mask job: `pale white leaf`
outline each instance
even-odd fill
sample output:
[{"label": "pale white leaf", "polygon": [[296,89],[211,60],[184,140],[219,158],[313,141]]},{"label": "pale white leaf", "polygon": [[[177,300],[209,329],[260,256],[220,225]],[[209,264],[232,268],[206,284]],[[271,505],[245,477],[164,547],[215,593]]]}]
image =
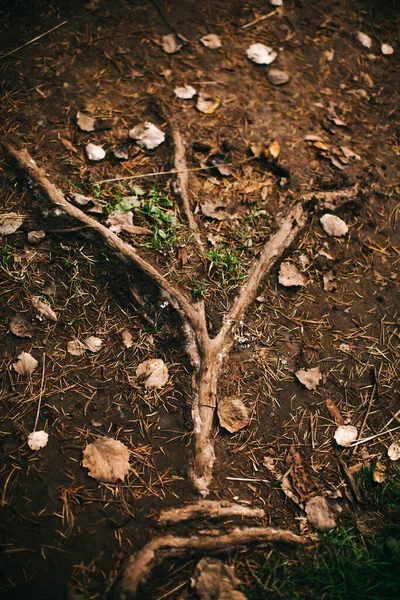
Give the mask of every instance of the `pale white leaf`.
[{"label": "pale white leaf", "polygon": [[315,367],[316,368],[304,369],[299,370],[294,374],[297,378],[307,389],[311,390],[315,390],[319,384],[322,378],[322,375],[319,368]]},{"label": "pale white leaf", "polygon": [[201,43],[205,46],[211,49],[217,49],[221,47],[221,41],[219,36],[211,33],[200,38]]},{"label": "pale white leaf", "polygon": [[335,432],[334,437],[337,444],[344,447],[348,447],[352,445],[352,443],[356,441],[358,436],[358,431],[356,427],[349,425],[344,425],[338,427]]},{"label": "pale white leaf", "polygon": [[384,43],[384,44],[381,45],[381,50],[382,54],[386,55],[390,55],[393,54],[394,50],[392,46]]},{"label": "pale white leaf", "polygon": [[38,362],[31,354],[26,352],[22,352],[17,358],[17,362],[13,364],[13,368],[18,374],[23,375],[31,375],[36,368],[38,364]]},{"label": "pale white leaf", "polygon": [[372,40],[367,34],[360,32],[362,31],[357,31],[355,35],[357,41],[361,43],[363,46],[367,48],[371,48],[372,44]]},{"label": "pale white leaf", "polygon": [[293,263],[287,262],[282,262],[280,268],[279,273],[278,280],[280,284],[286,287],[299,286],[305,286],[305,279],[304,277]]},{"label": "pale white leaf", "polygon": [[168,381],[169,377],[168,368],[162,359],[150,359],[141,363],[136,370],[136,375],[139,379],[146,378],[145,385],[146,389],[160,389],[164,387]]},{"label": "pale white leaf", "polygon": [[30,449],[35,451],[39,450],[47,445],[49,436],[46,432],[42,430],[43,431],[38,431],[30,433],[27,440],[28,445]]},{"label": "pale white leaf", "polygon": [[80,356],[85,353],[86,349],[87,349],[85,345],[79,340],[75,339],[70,341],[67,345],[67,349],[69,353],[70,354],[74,356]]},{"label": "pale white leaf", "polygon": [[115,483],[118,479],[123,481],[129,472],[129,451],[127,447],[119,441],[104,436],[96,439],[95,441],[87,446],[83,452],[83,458],[82,465],[89,470],[89,476],[99,481]]},{"label": "pale white leaf", "polygon": [[128,233],[139,235],[146,235],[151,234],[151,230],[145,227],[137,226],[133,225],[133,215],[132,211],[120,210],[118,209],[111,212],[107,220],[107,225],[109,225],[111,231],[115,233],[120,233],[122,230]]},{"label": "pale white leaf", "polygon": [[283,0],[269,0],[269,1],[272,6],[279,7],[283,6]]},{"label": "pale white leaf", "polygon": [[86,114],[79,111],[77,113],[76,119],[78,126],[81,130],[86,132],[90,132],[94,131],[95,127],[95,119]]},{"label": "pale white leaf", "polygon": [[99,338],[94,336],[88,336],[83,342],[83,344],[86,348],[92,352],[96,353],[99,352],[102,346],[103,341]]},{"label": "pale white leaf", "polygon": [[361,157],[350,149],[348,147],[342,146],[341,149],[345,157],[349,159],[353,159],[357,161],[361,160]]},{"label": "pale white leaf", "polygon": [[393,442],[389,447],[387,451],[388,456],[392,461],[396,461],[400,459],[400,443],[398,442]]},{"label": "pale white leaf", "polygon": [[33,296],[31,299],[32,304],[35,309],[41,314],[50,320],[57,322],[58,318],[56,314],[51,308],[49,305],[42,301],[37,297]]},{"label": "pale white leaf", "polygon": [[0,235],[9,235],[15,232],[21,226],[23,222],[23,218],[16,213],[11,212],[4,214],[0,215]]},{"label": "pale white leaf", "polygon": [[250,421],[249,411],[240,398],[236,397],[227,397],[220,400],[219,399],[217,412],[221,426],[228,430],[230,433],[234,433],[247,426]]},{"label": "pale white leaf", "polygon": [[273,48],[267,46],[261,43],[253,43],[246,51],[247,57],[254,62],[258,64],[271,64],[277,57],[277,52],[274,51]]},{"label": "pale white leaf", "polygon": [[106,154],[106,153],[102,147],[92,143],[88,143],[86,147],[86,153],[89,159],[90,160],[95,161],[99,161],[105,158]]},{"label": "pale white leaf", "polygon": [[122,331],[122,341],[123,345],[127,348],[129,348],[133,346],[133,339],[132,335],[129,331],[129,330],[126,329]]},{"label": "pale white leaf", "polygon": [[210,96],[204,93],[200,93],[197,100],[196,109],[205,114],[213,114],[220,104],[220,99],[217,97]]},{"label": "pale white leaf", "polygon": [[341,219],[335,215],[330,214],[326,214],[321,217],[320,221],[322,226],[324,230],[329,236],[334,237],[338,237],[346,235],[348,231],[348,227],[346,223]]},{"label": "pale white leaf", "polygon": [[153,149],[157,147],[164,142],[165,138],[165,133],[159,129],[153,124],[150,122],[145,122],[136,126],[129,131],[129,137],[136,140],[139,146],[145,149]]},{"label": "pale white leaf", "polygon": [[219,201],[209,200],[205,200],[200,205],[202,213],[206,216],[217,220],[222,221],[230,218],[232,216],[226,211],[227,205],[223,200]]},{"label": "pale white leaf", "polygon": [[162,43],[161,45],[163,49],[166,53],[171,54],[175,53],[181,49],[182,45],[182,43],[180,43],[179,38],[174,34],[169,34],[162,37]]},{"label": "pale white leaf", "polygon": [[192,86],[190,85],[186,85],[181,87],[176,87],[174,90],[175,95],[179,98],[182,99],[190,99],[194,97],[197,93],[196,89]]}]

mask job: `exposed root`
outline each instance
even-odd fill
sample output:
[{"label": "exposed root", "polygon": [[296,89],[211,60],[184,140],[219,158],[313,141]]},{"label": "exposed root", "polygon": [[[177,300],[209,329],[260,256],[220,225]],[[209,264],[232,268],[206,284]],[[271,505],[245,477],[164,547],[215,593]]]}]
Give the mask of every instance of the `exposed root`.
[{"label": "exposed root", "polygon": [[200,500],[198,503],[187,505],[174,509],[162,511],[158,519],[158,523],[162,525],[169,523],[175,524],[181,522],[204,517],[211,519],[221,518],[235,516],[256,518],[260,518],[264,516],[264,510],[260,508],[254,508],[233,503],[226,501],[220,501]]},{"label": "exposed root", "polygon": [[184,211],[186,216],[189,227],[193,233],[194,240],[200,247],[203,246],[198,226],[190,206],[190,201],[188,193],[188,185],[189,175],[186,160],[184,142],[178,130],[173,128],[172,133],[175,149],[175,155],[174,162],[177,173],[177,178],[179,193],[181,197]]},{"label": "exposed root", "polygon": [[144,584],[148,579],[153,568],[168,558],[191,554],[221,553],[254,544],[261,545],[272,543],[280,543],[295,546],[306,546],[312,543],[310,538],[297,535],[287,530],[268,528],[237,528],[229,533],[223,533],[219,529],[190,537],[177,537],[172,535],[154,538],[139,551],[130,557],[122,575],[120,583],[117,589],[116,598],[120,600],[131,600],[137,597],[139,586]]}]

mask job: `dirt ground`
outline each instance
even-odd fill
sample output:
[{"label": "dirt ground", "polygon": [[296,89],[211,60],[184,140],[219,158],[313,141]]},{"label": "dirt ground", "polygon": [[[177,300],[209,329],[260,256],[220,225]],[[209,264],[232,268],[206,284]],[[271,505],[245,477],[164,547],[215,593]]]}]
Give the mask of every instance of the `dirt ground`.
[{"label": "dirt ground", "polygon": [[[291,468],[291,489],[303,501],[317,495],[340,498],[342,519],[353,524],[361,536],[379,535],[385,523],[393,522],[393,504],[379,511],[364,497],[358,502],[350,484],[361,470],[373,471],[380,460],[389,479],[400,476],[386,449],[399,438],[399,279],[400,265],[398,157],[399,12],[394,1],[284,0],[283,13],[261,0],[71,2],[1,2],[1,134],[14,141],[17,136],[46,174],[65,194],[78,192],[103,203],[95,217],[103,223],[122,198],[142,191],[148,211],[134,211],[134,225],[151,228],[150,236],[122,236],[194,301],[205,299],[209,334],[216,334],[252,262],[292,204],[308,193],[357,189],[357,193],[336,212],[350,230],[342,237],[328,237],[316,212],[284,258],[299,267],[306,285],[289,288],[278,284],[278,267],[274,268],[238,328],[218,384],[219,397],[240,396],[250,412],[250,424],[233,435],[214,422],[216,462],[209,498],[234,501],[265,509],[265,517],[251,523],[286,528],[301,534],[313,531],[301,507],[282,491],[282,475]],[[193,455],[191,408],[191,371],[178,316],[143,275],[104,247],[90,230],[57,213],[17,172],[4,153],[1,164],[0,213],[16,212],[24,217],[22,226],[13,234],[0,237],[0,353],[1,361],[0,414],[1,490],[0,495],[1,597],[5,599],[76,600],[112,597],[115,580],[126,559],[154,536],[171,531],[156,524],[159,511],[198,499],[188,475]],[[117,439],[130,449],[131,471],[123,483],[98,483],[81,464],[84,447],[101,435]],[[189,582],[198,557],[188,557],[161,565],[139,597],[155,600],[195,598]],[[191,206],[204,243],[203,252],[195,245],[176,190],[174,173],[144,177],[174,168],[173,127],[179,131],[186,144]],[[221,557],[234,566],[250,598],[288,598],[254,576],[266,553],[247,548]],[[288,84],[274,87],[267,78],[269,67],[249,61],[245,50],[256,41],[273,47],[279,54],[273,66],[291,75]],[[161,390],[147,391],[134,373],[140,363],[150,358],[162,358],[169,367],[169,381]],[[339,447],[332,438],[337,425],[325,402],[328,398],[337,406],[345,422],[356,427],[363,443],[353,448]],[[153,150],[142,149],[127,136],[131,127],[148,120],[165,132],[165,142]],[[219,101],[212,115],[196,110],[196,99],[178,99],[173,90],[187,84]],[[73,356],[66,351],[69,340],[95,335],[103,341],[100,352]],[[26,444],[41,398],[38,428],[49,432],[48,446],[34,453]],[[31,353],[39,363],[30,378],[18,375],[12,366],[22,351]],[[293,375],[297,370],[319,367],[323,377],[316,390],[309,390]],[[173,33],[183,36],[181,49],[171,55],[161,49],[162,36]],[[12,334],[9,321],[19,313],[29,324],[29,338]],[[99,162],[89,161],[84,150],[88,141],[103,146],[107,156]],[[32,297],[38,297],[56,311],[57,322],[47,319],[32,306]],[[96,119],[95,131],[85,132],[77,126],[78,110]],[[215,525],[202,520],[173,530],[188,535]],[[205,215],[204,205],[218,200],[226,218]],[[206,48],[199,39],[212,32],[221,38],[221,48]],[[354,37],[358,30],[372,37],[372,48],[366,48]],[[28,232],[46,231],[45,239],[30,244]],[[121,336],[125,329],[132,335],[132,347],[124,347]],[[17,51],[11,51],[59,25],[57,29]],[[116,147],[124,147],[128,160],[113,156]],[[383,42],[395,48],[390,56],[381,53]],[[289,459],[296,454],[302,462],[297,471]],[[223,162],[227,171],[205,168]]]}]

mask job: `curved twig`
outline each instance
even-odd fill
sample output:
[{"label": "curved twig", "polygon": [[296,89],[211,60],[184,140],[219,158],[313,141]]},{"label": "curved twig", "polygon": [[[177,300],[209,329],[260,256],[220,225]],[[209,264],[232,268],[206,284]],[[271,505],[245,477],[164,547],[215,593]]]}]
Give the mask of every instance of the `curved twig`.
[{"label": "curved twig", "polygon": [[154,567],[170,557],[182,556],[189,553],[196,554],[203,554],[209,552],[220,553],[252,544],[262,545],[270,543],[280,543],[295,546],[306,546],[312,543],[310,538],[297,535],[287,530],[268,528],[252,528],[237,528],[229,533],[224,533],[219,530],[212,531],[205,534],[198,534],[189,538],[172,536],[172,535],[154,538],[139,551],[130,557],[119,584],[116,595],[119,600],[132,600],[136,597],[140,585],[146,583]]}]

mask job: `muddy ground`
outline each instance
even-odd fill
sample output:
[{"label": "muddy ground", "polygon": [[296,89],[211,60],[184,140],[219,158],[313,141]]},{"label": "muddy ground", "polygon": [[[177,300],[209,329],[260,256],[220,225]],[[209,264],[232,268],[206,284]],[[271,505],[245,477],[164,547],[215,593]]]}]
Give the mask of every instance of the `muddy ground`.
[{"label": "muddy ground", "polygon": [[[1,2],[1,134],[21,142],[64,194],[77,192],[104,202],[96,217],[103,222],[120,199],[140,189],[159,209],[157,216],[134,211],[134,224],[151,228],[149,236],[123,237],[194,301],[205,299],[210,334],[216,333],[251,264],[292,203],[308,193],[356,188],[358,193],[337,212],[350,228],[345,237],[329,237],[322,229],[317,212],[285,257],[297,266],[305,278],[304,287],[286,288],[279,284],[275,267],[237,331],[235,343],[219,381],[219,397],[240,396],[251,413],[250,425],[232,435],[215,423],[216,464],[210,497],[262,507],[267,515],[256,523],[288,528],[300,534],[311,530],[300,507],[282,492],[280,476],[287,471],[291,447],[299,453],[307,473],[305,499],[317,495],[340,496],[343,516],[364,536],[379,535],[385,523],[393,520],[393,505],[382,512],[354,499],[342,463],[355,475],[382,462],[389,478],[399,477],[386,449],[398,438],[399,382],[398,284],[400,267],[398,157],[398,118],[399,14],[394,1],[284,1],[283,14],[264,1],[110,2]],[[17,232],[1,237],[1,296],[0,335],[2,384],[0,389],[2,598],[73,599],[107,597],[126,558],[162,529],[155,522],[160,510],[197,499],[188,475],[192,458],[191,371],[178,318],[144,276],[107,250],[91,232],[54,211],[2,154],[0,212],[16,212],[25,218]],[[81,466],[83,448],[97,437],[106,435],[121,441],[131,450],[131,473],[122,484],[99,483]],[[181,599],[194,597],[189,581],[197,557],[167,563],[157,571],[140,597]],[[195,246],[174,186],[176,175],[142,176],[172,170],[174,161],[173,127],[185,139],[189,176],[189,195],[204,244],[203,252]],[[225,556],[255,598],[286,597],[254,576],[266,554],[248,549]],[[268,82],[268,66],[255,64],[246,57],[246,49],[256,41],[277,49],[276,67],[291,75],[288,83],[278,87]],[[163,358],[171,378],[162,390],[147,392],[135,375],[136,367],[147,358]],[[357,426],[361,440],[380,434],[355,448],[343,449],[332,440],[336,425],[325,400],[333,400],[347,424]],[[165,142],[154,150],[144,150],[127,137],[129,128],[148,120],[166,132]],[[196,110],[196,100],[177,99],[173,88],[187,84],[220,101],[212,115]],[[69,340],[94,335],[104,340],[101,351],[72,357],[66,350]],[[38,428],[49,432],[48,446],[34,453],[25,442],[32,429],[40,396],[42,400]],[[30,378],[19,376],[11,366],[21,351],[30,352],[40,363]],[[298,369],[319,367],[323,377],[316,391],[306,389],[293,375]],[[181,50],[169,55],[160,46],[162,36],[173,33],[185,36]],[[10,319],[21,313],[31,326],[30,337],[16,337],[10,330]],[[31,297],[39,297],[57,312],[57,323],[40,316],[32,305]],[[95,132],[81,132],[75,119],[79,110],[97,119]],[[105,160],[89,162],[84,148],[89,141],[105,147]],[[220,202],[228,217],[222,220],[203,214],[205,201]],[[211,32],[221,37],[222,47],[212,50],[198,41]],[[37,244],[28,243],[28,231],[44,230],[47,236]],[[214,160],[228,163],[228,172],[200,168]],[[358,29],[372,37],[370,50],[354,38]],[[207,521],[177,529],[181,534],[212,526]],[[117,159],[111,151],[121,145],[128,153],[128,160]],[[125,348],[120,334],[127,329],[133,337],[132,347]],[[59,25],[57,29],[14,53],[14,49]],[[381,43],[391,44],[394,54],[382,55]],[[167,214],[166,237],[156,234]],[[272,458],[277,473],[265,467],[264,457]],[[278,141],[279,155],[268,149]]]}]

